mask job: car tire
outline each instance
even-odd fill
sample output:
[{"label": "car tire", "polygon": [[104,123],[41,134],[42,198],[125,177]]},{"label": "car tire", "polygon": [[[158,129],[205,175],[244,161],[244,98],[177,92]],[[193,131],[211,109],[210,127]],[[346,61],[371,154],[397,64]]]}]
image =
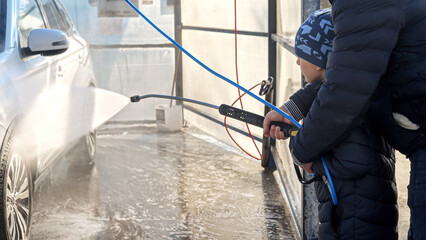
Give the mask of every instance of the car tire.
[{"label": "car tire", "polygon": [[[96,133],[94,129],[93,131],[92,131],[86,135],[80,138],[75,146],[68,152],[67,156],[77,163],[87,164],[87,163],[91,164],[94,160],[95,155],[96,151]],[[94,110],[93,111],[93,106],[90,105],[85,107],[85,113],[90,114],[92,114]],[[95,88],[95,84],[91,84],[87,87],[91,88]]]},{"label": "car tire", "polygon": [[88,134],[81,138],[80,138],[75,147],[72,148],[68,154],[68,156],[72,158],[73,161],[78,161],[82,163],[93,163],[96,152],[96,133],[97,132],[93,131]]},{"label": "car tire", "polygon": [[33,183],[29,158],[25,156],[25,148],[14,139],[13,135],[8,133],[3,143],[0,158],[0,239],[14,240],[27,239],[29,238],[30,228],[31,223]]}]

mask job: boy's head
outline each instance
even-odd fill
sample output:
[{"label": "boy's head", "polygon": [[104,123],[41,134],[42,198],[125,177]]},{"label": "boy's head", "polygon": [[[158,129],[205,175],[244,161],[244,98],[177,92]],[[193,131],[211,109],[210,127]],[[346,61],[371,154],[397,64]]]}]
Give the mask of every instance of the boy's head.
[{"label": "boy's head", "polygon": [[332,50],[332,45],[335,35],[331,15],[331,8],[316,11],[301,25],[296,35],[295,42],[295,53],[298,57],[297,64],[300,65],[302,72],[308,82],[313,82],[323,78],[324,70],[326,67],[328,57]]}]

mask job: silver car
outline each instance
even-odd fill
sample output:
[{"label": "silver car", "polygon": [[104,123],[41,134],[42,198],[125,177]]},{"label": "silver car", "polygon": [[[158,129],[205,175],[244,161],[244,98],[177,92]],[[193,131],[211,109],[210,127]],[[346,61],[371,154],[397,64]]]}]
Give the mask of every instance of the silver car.
[{"label": "silver car", "polygon": [[[65,149],[51,151],[41,156],[37,156],[36,160],[30,161],[24,145],[14,142],[14,130],[22,117],[22,113],[19,107],[19,103],[33,101],[42,91],[54,86],[61,85],[87,87],[95,87],[92,65],[87,42],[79,36],[69,16],[59,0],[0,0],[0,137],[1,141],[0,170],[0,239],[7,239],[12,240],[25,239],[29,237],[31,220],[32,194],[49,168],[64,154]],[[89,161],[93,159],[95,152],[95,134],[91,133],[81,139],[74,148],[80,151],[80,155]]]}]

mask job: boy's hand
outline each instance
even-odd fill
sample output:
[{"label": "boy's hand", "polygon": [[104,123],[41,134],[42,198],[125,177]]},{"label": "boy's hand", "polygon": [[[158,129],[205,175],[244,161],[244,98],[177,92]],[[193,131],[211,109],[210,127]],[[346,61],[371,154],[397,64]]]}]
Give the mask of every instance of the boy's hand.
[{"label": "boy's hand", "polygon": [[[288,124],[294,125],[291,121],[286,118],[279,113],[273,110],[268,113],[265,117],[263,124],[264,131],[264,135],[267,137],[271,137],[279,140],[286,139],[289,137],[285,137],[284,134],[279,127],[274,126],[274,125],[269,128],[271,122],[273,121],[277,121],[284,122]],[[281,107],[280,109],[287,113],[288,113],[287,109],[285,107]]]}]

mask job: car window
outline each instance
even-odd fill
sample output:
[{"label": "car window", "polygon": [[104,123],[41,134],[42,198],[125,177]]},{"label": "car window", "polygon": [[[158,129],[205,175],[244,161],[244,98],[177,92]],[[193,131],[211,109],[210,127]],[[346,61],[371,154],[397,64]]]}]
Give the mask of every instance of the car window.
[{"label": "car window", "polygon": [[67,29],[64,22],[62,17],[58,9],[52,0],[41,0],[42,4],[46,14],[47,20],[51,29],[55,29],[60,30],[66,33],[67,33]]},{"label": "car window", "polygon": [[63,19],[64,24],[67,31],[68,35],[72,35],[73,31],[73,27],[74,27],[70,18],[62,3],[60,1],[56,0],[54,0],[54,2],[57,8],[61,14],[61,15]]},{"label": "car window", "polygon": [[7,1],[1,1],[0,4],[0,52],[4,51],[5,47],[6,23],[6,13]]},{"label": "car window", "polygon": [[28,47],[28,36],[31,31],[35,29],[45,28],[45,24],[40,11],[38,5],[35,0],[21,0],[19,3],[19,18],[20,40],[20,44],[21,48]]}]

